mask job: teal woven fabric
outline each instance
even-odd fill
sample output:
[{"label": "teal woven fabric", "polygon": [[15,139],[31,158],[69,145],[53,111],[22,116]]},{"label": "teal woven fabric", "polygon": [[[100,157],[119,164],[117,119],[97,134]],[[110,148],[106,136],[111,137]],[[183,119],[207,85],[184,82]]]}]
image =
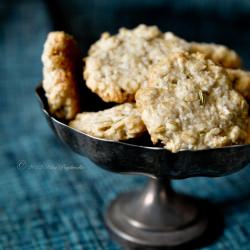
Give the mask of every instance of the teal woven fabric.
[{"label": "teal woven fabric", "polygon": [[[244,21],[250,8],[247,1],[242,1],[243,7],[239,8],[239,1],[228,1],[228,9],[221,5],[216,18],[213,6],[204,6],[197,3],[202,1],[183,1],[183,5],[166,2],[163,8],[166,18],[157,14],[164,1],[125,1],[121,7],[117,1],[73,1],[61,1],[59,5],[53,1],[44,2],[38,1],[0,1],[0,50],[1,54],[0,73],[0,163],[1,167],[0,178],[0,248],[5,250],[52,249],[116,250],[122,248],[111,240],[104,226],[103,214],[109,202],[121,192],[142,187],[147,179],[143,177],[128,176],[109,173],[97,167],[86,158],[78,156],[65,147],[52,133],[41,112],[34,94],[34,88],[42,79],[40,57],[47,32],[53,29],[63,29],[72,33],[80,40],[85,51],[91,42],[98,37],[99,33],[108,29],[114,31],[120,26],[133,26],[140,22],[157,23],[163,28],[173,30],[189,39],[223,42],[238,50],[249,66],[249,50],[250,32]],[[250,250],[250,167],[246,168],[236,174],[221,178],[193,178],[173,182],[178,191],[207,199],[218,207],[225,217],[225,230],[218,240],[206,247],[202,247],[203,250],[239,249]],[[202,11],[203,15],[190,15]],[[225,25],[218,26],[218,20]],[[191,2],[195,7],[191,8]],[[236,18],[240,15],[241,19]]]}]

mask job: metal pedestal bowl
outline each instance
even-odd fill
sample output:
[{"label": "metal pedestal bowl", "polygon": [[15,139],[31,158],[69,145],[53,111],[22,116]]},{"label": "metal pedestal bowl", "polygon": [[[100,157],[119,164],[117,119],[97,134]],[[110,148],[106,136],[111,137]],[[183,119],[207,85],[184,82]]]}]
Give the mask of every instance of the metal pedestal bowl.
[{"label": "metal pedestal bowl", "polygon": [[[237,171],[247,165],[250,161],[250,145],[246,145],[232,146],[223,148],[193,151],[183,151],[176,153],[172,153],[163,148],[152,146],[148,138],[144,137],[126,142],[118,142],[97,138],[78,131],[51,116],[47,110],[47,101],[41,86],[37,86],[36,92],[41,105],[42,110],[49,124],[58,137],[72,149],[76,153],[86,156],[99,166],[107,170],[118,173],[142,174],[151,177],[149,182],[143,190],[122,194],[115,199],[110,205],[105,214],[105,221],[109,230],[117,240],[129,246],[146,248],[147,247],[177,247],[193,241],[201,236],[206,230],[208,223],[207,215],[200,201],[177,193],[171,188],[170,179],[180,179],[197,176],[204,176],[211,177],[227,175]],[[92,108],[88,106],[96,102],[92,99],[91,102],[86,101],[85,106],[89,112]],[[82,98],[86,100],[91,96],[87,96]]]}]

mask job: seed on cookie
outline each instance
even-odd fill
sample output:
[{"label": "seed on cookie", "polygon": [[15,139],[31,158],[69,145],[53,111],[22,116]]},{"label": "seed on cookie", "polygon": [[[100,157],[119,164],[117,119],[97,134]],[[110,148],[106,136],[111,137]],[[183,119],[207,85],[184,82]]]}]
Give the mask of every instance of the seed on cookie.
[{"label": "seed on cookie", "polygon": [[248,112],[248,106],[244,98],[234,90],[230,79],[224,68],[218,66],[210,60],[206,59],[204,54],[181,52],[172,54],[153,67],[149,80],[149,87],[141,88],[136,94],[136,102],[153,143],[157,143],[159,141],[164,144],[166,149],[176,152],[180,150],[193,150],[220,147],[233,144],[244,143],[247,135],[246,131],[249,123]]},{"label": "seed on cookie", "polygon": [[58,118],[69,120],[74,118],[79,111],[80,110],[79,99],[77,91],[77,68],[79,67],[80,57],[80,50],[76,42],[73,37],[63,32],[50,32],[44,45],[44,50],[42,55],[43,69],[43,87],[45,91],[48,102],[50,112]]},{"label": "seed on cookie", "polygon": [[69,123],[69,126],[96,137],[100,138],[104,138],[117,141],[121,140],[125,140],[137,137],[143,133],[146,129],[144,124],[141,119],[140,114],[134,104],[130,103],[124,103],[116,106],[112,108],[97,112],[87,112],[79,113],[74,120]]}]

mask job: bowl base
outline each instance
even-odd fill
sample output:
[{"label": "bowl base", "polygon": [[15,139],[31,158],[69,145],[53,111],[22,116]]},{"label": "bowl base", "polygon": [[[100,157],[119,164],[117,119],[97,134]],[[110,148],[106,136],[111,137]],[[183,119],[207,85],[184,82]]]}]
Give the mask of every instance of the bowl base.
[{"label": "bowl base", "polygon": [[207,219],[202,210],[198,202],[193,198],[177,194],[172,190],[169,184],[165,182],[164,184],[156,180],[151,180],[145,189],[140,192],[136,191],[122,194],[111,203],[106,213],[105,218],[106,224],[114,239],[120,243],[130,248],[140,248],[144,249],[148,248],[169,247],[178,247],[194,241],[202,236],[207,227]]}]

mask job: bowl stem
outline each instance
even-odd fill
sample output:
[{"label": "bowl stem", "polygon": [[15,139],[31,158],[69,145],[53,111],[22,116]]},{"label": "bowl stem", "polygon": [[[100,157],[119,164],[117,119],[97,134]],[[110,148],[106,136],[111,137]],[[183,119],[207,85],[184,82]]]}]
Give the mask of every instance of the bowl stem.
[{"label": "bowl stem", "polygon": [[106,223],[113,236],[120,241],[139,246],[179,246],[195,239],[202,235],[206,228],[207,224],[207,220],[200,211],[198,202],[193,198],[176,193],[171,186],[170,180],[166,179],[155,179],[151,178],[145,187],[140,191],[135,191],[123,194],[113,201],[108,209],[105,217]]}]

